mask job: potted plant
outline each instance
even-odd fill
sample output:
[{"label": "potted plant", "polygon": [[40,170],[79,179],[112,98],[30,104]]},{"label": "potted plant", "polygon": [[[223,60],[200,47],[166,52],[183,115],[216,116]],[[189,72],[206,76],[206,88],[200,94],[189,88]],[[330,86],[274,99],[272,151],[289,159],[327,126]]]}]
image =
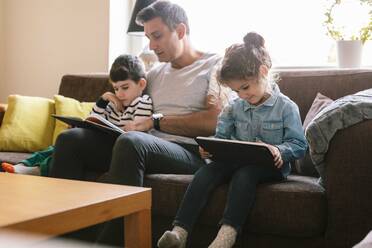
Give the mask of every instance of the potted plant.
[{"label": "potted plant", "polygon": [[363,44],[368,40],[372,38],[372,0],[333,0],[330,6],[325,13],[326,18],[324,24],[327,30],[327,35],[337,41],[337,54],[339,67],[345,68],[346,67],[360,67],[362,50]]}]

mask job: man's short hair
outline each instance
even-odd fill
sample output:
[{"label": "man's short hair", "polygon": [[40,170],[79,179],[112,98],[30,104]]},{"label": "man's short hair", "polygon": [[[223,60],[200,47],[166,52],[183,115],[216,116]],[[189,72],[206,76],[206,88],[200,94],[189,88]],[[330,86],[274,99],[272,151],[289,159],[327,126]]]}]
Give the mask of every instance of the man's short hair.
[{"label": "man's short hair", "polygon": [[137,24],[142,25],[146,22],[151,20],[159,16],[162,20],[168,27],[171,31],[175,30],[178,24],[182,23],[186,25],[186,32],[188,35],[190,31],[189,28],[188,19],[186,13],[184,9],[178,5],[167,1],[157,1],[143,9],[137,14],[136,20]]}]

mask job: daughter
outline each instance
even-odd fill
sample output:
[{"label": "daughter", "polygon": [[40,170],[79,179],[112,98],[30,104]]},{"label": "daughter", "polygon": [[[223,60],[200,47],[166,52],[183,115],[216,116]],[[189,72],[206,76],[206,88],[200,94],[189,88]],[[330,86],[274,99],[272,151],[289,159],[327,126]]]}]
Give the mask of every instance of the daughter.
[{"label": "daughter", "polygon": [[[165,232],[158,242],[158,246],[162,248],[169,247],[185,247],[188,234],[192,229],[201,211],[205,205],[212,191],[220,185],[230,181],[227,202],[223,216],[220,222],[221,226],[216,238],[209,247],[213,248],[232,247],[253,206],[257,184],[284,180],[290,172],[290,162],[304,156],[307,146],[302,127],[298,108],[296,104],[280,92],[279,88],[274,81],[269,79],[269,70],[271,66],[271,59],[264,45],[264,39],[258,33],[248,33],[244,38],[244,44],[235,44],[228,48],[218,74],[219,80],[222,84],[228,86],[238,94],[239,98],[221,113],[218,120],[215,137],[219,138],[263,142],[270,150],[274,158],[275,167],[266,167],[259,164],[251,164],[249,159],[238,164],[225,164],[217,162],[212,162],[201,167],[196,173],[186,192],[182,203],[173,223],[173,230]],[[200,149],[200,153],[203,158],[210,157],[208,152]]]}]

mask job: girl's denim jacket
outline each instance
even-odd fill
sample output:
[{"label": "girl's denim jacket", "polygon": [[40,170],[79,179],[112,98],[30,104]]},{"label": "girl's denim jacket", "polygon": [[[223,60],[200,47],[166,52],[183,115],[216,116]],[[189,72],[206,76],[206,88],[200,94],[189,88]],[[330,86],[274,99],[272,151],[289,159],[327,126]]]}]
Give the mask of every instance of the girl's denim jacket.
[{"label": "girl's denim jacket", "polygon": [[[294,102],[280,92],[279,87],[273,83],[271,96],[263,103],[257,106],[249,104],[247,101],[239,98],[225,108],[221,113],[218,120],[215,138],[231,139],[254,142],[261,141],[265,143],[273,145],[279,148],[284,163],[281,169],[284,178],[290,173],[291,167],[290,162],[296,159],[303,157],[307,149],[307,143],[305,138],[298,107]],[[246,162],[249,163],[249,157]]]}]

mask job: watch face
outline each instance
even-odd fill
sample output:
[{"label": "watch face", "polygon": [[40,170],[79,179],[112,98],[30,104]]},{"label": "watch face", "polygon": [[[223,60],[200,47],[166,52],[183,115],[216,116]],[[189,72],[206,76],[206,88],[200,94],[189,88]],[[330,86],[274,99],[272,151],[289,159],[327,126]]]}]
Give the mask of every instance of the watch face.
[{"label": "watch face", "polygon": [[157,114],[153,114],[152,117],[154,119],[159,119],[163,118],[163,114],[159,113],[155,113]]}]

